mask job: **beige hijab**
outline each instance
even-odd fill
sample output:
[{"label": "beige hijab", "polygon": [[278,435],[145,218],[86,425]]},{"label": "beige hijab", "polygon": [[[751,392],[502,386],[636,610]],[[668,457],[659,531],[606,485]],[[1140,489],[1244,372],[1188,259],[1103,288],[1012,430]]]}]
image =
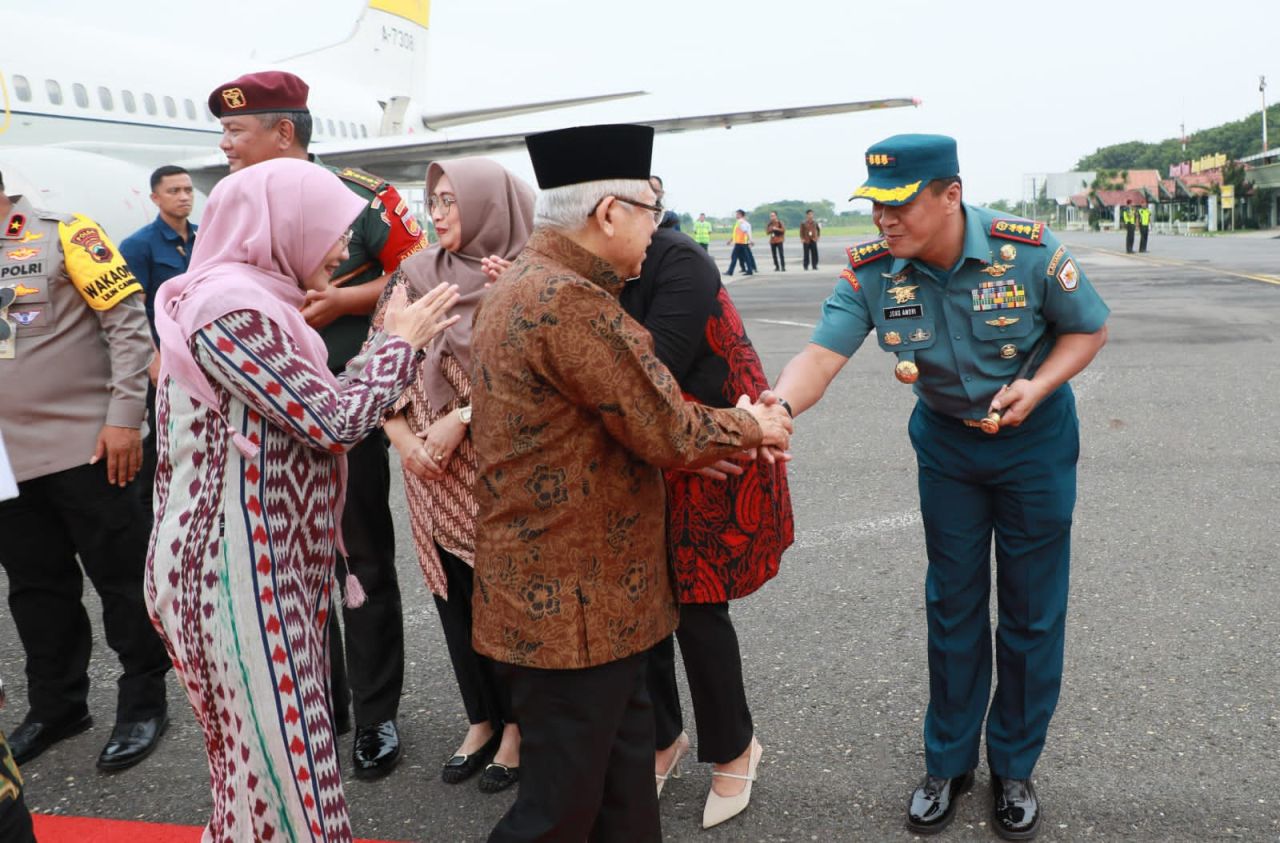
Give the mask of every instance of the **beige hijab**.
[{"label": "beige hijab", "polygon": [[465,371],[470,372],[472,326],[475,309],[485,294],[488,277],[481,268],[481,259],[495,254],[512,261],[523,248],[532,229],[535,193],[531,187],[495,162],[484,158],[464,158],[429,165],[426,183],[428,195],[434,192],[442,175],[447,174],[456,195],[462,242],[456,253],[445,250],[437,243],[425,251],[406,260],[401,267],[413,299],[421,296],[441,282],[457,284],[461,298],[450,313],[462,317],[428,347],[421,378],[428,400],[437,411],[455,397],[455,392],[441,373],[442,358],[447,354],[454,356]]}]

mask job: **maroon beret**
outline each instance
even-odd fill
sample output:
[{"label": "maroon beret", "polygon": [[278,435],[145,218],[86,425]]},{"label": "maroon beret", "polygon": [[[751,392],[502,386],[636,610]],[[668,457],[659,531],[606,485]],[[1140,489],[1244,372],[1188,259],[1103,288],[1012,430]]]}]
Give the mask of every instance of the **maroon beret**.
[{"label": "maroon beret", "polygon": [[280,71],[266,71],[245,75],[216,87],[208,97],[208,107],[215,117],[233,116],[239,114],[248,114],[287,111],[306,111],[309,86],[299,77],[291,73]]}]

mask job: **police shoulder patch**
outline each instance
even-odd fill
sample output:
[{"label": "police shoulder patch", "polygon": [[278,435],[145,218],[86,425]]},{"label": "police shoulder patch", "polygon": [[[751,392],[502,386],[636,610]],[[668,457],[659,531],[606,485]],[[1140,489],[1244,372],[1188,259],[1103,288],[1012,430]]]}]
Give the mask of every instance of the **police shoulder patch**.
[{"label": "police shoulder patch", "polygon": [[344,168],[336,173],[341,179],[358,185],[374,192],[378,193],[386,182],[369,173],[351,168]]},{"label": "police shoulder patch", "polygon": [[1002,218],[993,220],[990,229],[990,235],[996,237],[1030,244],[1038,246],[1044,246],[1043,239],[1046,227],[1043,223],[1014,218]]},{"label": "police shoulder patch", "polygon": [[876,240],[860,243],[850,247],[846,250],[850,263],[850,267],[854,269],[890,255],[886,240],[882,237]]}]

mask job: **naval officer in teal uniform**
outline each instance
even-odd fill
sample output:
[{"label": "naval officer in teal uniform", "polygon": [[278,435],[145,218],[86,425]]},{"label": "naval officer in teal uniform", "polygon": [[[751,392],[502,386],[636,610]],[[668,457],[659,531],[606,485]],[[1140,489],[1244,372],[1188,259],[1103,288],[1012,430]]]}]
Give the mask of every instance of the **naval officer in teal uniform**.
[{"label": "naval officer in teal uniform", "polygon": [[[972,785],[984,718],[993,794],[993,828],[1005,839],[1031,839],[1039,829],[1042,814],[1030,779],[1058,698],[1062,671],[1072,512],[1075,504],[1078,423],[1069,379],[1086,367],[1106,341],[1108,309],[1071,254],[1044,225],[963,203],[955,140],[939,135],[899,135],[874,145],[865,154],[869,177],[852,198],[870,198],[880,238],[848,249],[848,261],[808,346],[784,368],[772,393],[795,415],[812,406],[869,333],[899,360],[893,370],[919,397],[907,428],[917,456],[919,493],[929,561],[926,582],[930,698],[924,730],[927,774],[909,801],[907,823],[917,833],[939,832],[953,817],[956,796]],[[990,559],[993,537],[997,567],[996,690],[991,698]],[[1021,371],[1030,354],[1039,365]]]}]

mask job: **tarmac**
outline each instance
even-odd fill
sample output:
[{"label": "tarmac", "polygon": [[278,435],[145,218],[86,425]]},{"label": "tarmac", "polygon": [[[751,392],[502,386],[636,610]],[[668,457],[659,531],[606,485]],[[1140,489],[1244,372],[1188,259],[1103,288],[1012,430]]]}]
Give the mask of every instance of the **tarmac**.
[{"label": "tarmac", "polygon": [[[1109,344],[1075,381],[1082,441],[1063,695],[1034,777],[1044,810],[1042,841],[1280,841],[1280,434],[1280,240],[1269,236],[1196,238],[1153,236],[1147,255],[1124,255],[1122,234],[1064,233],[1062,237],[1112,309]],[[748,811],[714,830],[699,828],[711,767],[687,760],[683,778],[668,783],[660,804],[665,838],[671,841],[905,841],[917,838],[903,826],[907,797],[923,772],[922,723],[927,697],[923,579],[925,560],[912,453],[904,428],[915,398],[892,374],[894,360],[869,341],[845,368],[819,405],[798,420],[790,472],[797,535],[774,582],[733,606],[756,729],[765,752]],[[434,607],[412,554],[403,495],[393,482],[408,658],[400,721],[406,756],[397,771],[378,783],[348,780],[347,795],[357,836],[406,841],[482,841],[513,798],[441,782],[438,769],[464,735],[465,720]],[[208,818],[208,779],[201,736],[177,682],[170,681],[172,725],[156,753],[140,766],[112,776],[95,771],[94,762],[111,729],[117,662],[102,638],[96,595],[85,587],[98,642],[91,668],[94,729],[55,747],[26,767],[29,805],[37,811],[200,825]],[[803,271],[793,238],[786,272],[725,279],[771,379],[806,342],[852,241],[822,241],[820,271]],[[974,790],[960,799],[955,821],[939,841],[991,841],[989,776],[983,763]],[[0,618],[0,665],[10,700],[0,727],[12,731],[26,708],[22,650],[7,611]],[[755,248],[762,269],[771,262],[762,243]],[[686,722],[696,748],[697,736],[686,698]],[[728,247],[712,247],[724,270]],[[340,746],[349,771],[350,735]]]}]

